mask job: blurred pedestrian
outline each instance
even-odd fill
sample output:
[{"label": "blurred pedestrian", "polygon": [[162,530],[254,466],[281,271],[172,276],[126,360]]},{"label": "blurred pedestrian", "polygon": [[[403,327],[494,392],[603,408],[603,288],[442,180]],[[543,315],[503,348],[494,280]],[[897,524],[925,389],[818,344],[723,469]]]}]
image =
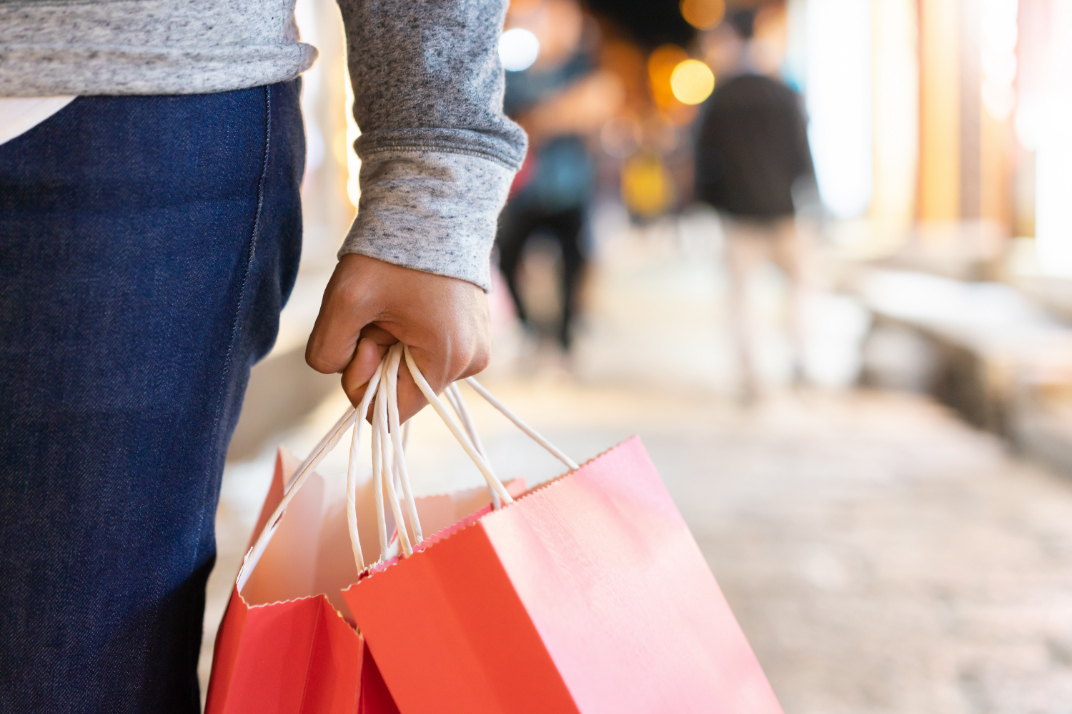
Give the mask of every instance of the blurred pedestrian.
[{"label": "blurred pedestrian", "polygon": [[562,268],[560,285],[561,311],[555,335],[563,352],[570,351],[578,285],[586,263],[584,242],[588,207],[594,193],[595,163],[589,148],[590,137],[614,114],[621,102],[621,89],[615,77],[599,68],[585,14],[576,0],[546,0],[522,4],[522,12],[510,16],[511,24],[532,32],[539,44],[539,52],[530,68],[506,74],[505,112],[527,130],[530,141],[529,152],[511,190],[510,198],[501,216],[496,240],[501,268],[521,323],[530,333],[534,332],[521,290],[520,277],[525,248],[531,238],[539,234],[549,237],[561,248]]},{"label": "blurred pedestrian", "polygon": [[748,281],[757,266],[772,260],[784,274],[788,283],[794,381],[804,380],[804,347],[806,332],[807,247],[795,224],[794,195],[806,195],[816,182],[806,131],[806,122],[800,96],[787,85],[761,69],[753,59],[754,11],[737,11],[716,32],[716,54],[721,61],[719,83],[704,109],[696,150],[696,197],[719,211],[726,238],[726,253],[731,285],[730,300],[732,327],[739,357],[742,399],[749,402],[757,396],[759,387],[755,368],[753,326],[756,322],[749,309]]},{"label": "blurred pedestrian", "polygon": [[[273,347],[281,308],[294,285],[301,248],[300,188],[305,158],[298,76],[314,62],[316,49],[299,41],[292,0],[80,2],[0,1],[0,713],[196,713],[205,584],[215,558],[214,519],[227,447],[239,413],[251,366]],[[307,350],[307,362],[322,372],[342,372],[343,387],[356,405],[388,344],[404,340],[435,390],[484,368],[489,356],[490,253],[497,217],[525,150],[525,136],[502,112],[503,72],[497,49],[507,0],[415,0],[401,4],[338,0],[346,30],[361,162],[360,212],[344,242]],[[398,384],[401,417],[406,420],[424,401],[405,368]]]}]

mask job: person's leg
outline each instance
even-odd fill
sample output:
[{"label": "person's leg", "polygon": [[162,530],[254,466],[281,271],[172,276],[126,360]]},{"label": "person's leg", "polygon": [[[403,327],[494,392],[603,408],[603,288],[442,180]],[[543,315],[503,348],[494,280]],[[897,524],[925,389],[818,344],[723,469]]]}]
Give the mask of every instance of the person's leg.
[{"label": "person's leg", "polygon": [[193,714],[200,709],[196,668],[202,628],[204,586],[215,557],[214,517],[224,459],[252,364],[270,349],[276,334],[279,311],[294,282],[300,250],[300,180],[305,158],[297,82],[212,95],[80,98],[33,130],[0,147],[0,518],[0,712],[179,712]]},{"label": "person's leg", "polygon": [[561,247],[563,266],[561,285],[562,300],[558,339],[564,352],[569,352],[572,340],[572,325],[576,310],[576,290],[585,262],[582,246],[584,223],[584,208],[575,208],[557,214],[548,221]]},{"label": "person's leg", "polygon": [[758,384],[753,355],[753,323],[748,292],[749,280],[755,266],[761,259],[760,239],[747,223],[723,217],[722,223],[726,240],[725,247],[729,281],[729,306],[731,329],[738,357],[740,396],[748,404],[758,396]]},{"label": "person's leg", "polygon": [[790,336],[793,349],[793,379],[795,384],[803,384],[806,380],[805,363],[807,332],[807,318],[809,294],[809,284],[807,272],[807,257],[804,242],[796,229],[795,222],[791,217],[777,222],[771,228],[774,261],[786,277]]},{"label": "person's leg", "polygon": [[520,291],[519,280],[519,273],[525,245],[533,230],[534,221],[531,211],[507,204],[500,217],[496,241],[499,257],[500,268],[515,306],[518,318],[523,324],[527,324],[527,314]]}]

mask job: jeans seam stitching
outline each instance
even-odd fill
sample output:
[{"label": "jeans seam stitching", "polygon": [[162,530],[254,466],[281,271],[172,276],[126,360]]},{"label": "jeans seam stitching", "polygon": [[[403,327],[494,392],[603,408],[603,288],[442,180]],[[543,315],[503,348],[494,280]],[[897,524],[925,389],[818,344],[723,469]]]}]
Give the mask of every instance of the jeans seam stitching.
[{"label": "jeans seam stitching", "polygon": [[[255,255],[257,237],[261,222],[261,216],[264,200],[264,191],[271,147],[271,85],[265,87],[265,107],[266,111],[264,153],[261,171],[257,186],[257,204],[248,249],[248,255],[232,326],[231,337],[224,362],[223,372],[213,420],[213,445],[218,440],[220,420],[227,376],[230,374],[245,298],[246,290]],[[200,539],[194,558],[195,564],[200,554]],[[206,489],[210,481],[206,480]]]}]

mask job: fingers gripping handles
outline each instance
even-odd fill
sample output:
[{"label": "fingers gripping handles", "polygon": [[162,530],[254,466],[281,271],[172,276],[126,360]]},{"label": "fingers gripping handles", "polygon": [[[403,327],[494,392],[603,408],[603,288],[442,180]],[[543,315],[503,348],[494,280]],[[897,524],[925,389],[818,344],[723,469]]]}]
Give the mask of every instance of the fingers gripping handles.
[{"label": "fingers gripping handles", "polygon": [[[283,497],[246,559],[246,564],[251,566],[259,560],[288,505],[324,457],[334,449],[348,429],[354,428],[347,474],[347,525],[358,573],[366,568],[359,540],[356,505],[358,473],[358,449],[365,420],[357,416],[367,414],[372,404],[372,450],[373,486],[379,533],[381,562],[389,556],[389,537],[386,526],[386,507],[390,507],[396,524],[400,547],[404,556],[410,555],[423,538],[405,459],[404,438],[400,423],[397,399],[398,371],[403,358],[418,387],[484,477],[496,508],[514,501],[490,466],[470,416],[456,384],[449,385],[444,392],[462,425],[455,420],[419,370],[408,347],[398,343],[391,347],[373,376],[358,407],[348,409],[301,465]],[[526,424],[496,399],[472,377],[466,379],[472,388],[534,440],[573,471],[578,465]],[[244,572],[239,583],[240,588],[249,572]]]}]

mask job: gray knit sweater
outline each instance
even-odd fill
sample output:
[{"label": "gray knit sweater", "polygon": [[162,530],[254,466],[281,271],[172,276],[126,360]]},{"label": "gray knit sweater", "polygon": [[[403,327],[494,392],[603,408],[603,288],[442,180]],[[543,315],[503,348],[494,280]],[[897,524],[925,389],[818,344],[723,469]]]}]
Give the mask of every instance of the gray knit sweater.
[{"label": "gray knit sweater", "polygon": [[[362,134],[355,146],[362,161],[360,212],[339,254],[358,253],[415,269],[464,279],[488,289],[490,281],[488,260],[498,213],[525,151],[525,134],[502,114],[503,71],[496,52],[507,0],[339,0],[347,35],[349,66],[355,94],[354,113]],[[106,94],[159,94],[216,92],[263,85],[295,78],[315,61],[316,49],[300,42],[293,17],[294,0],[0,0],[0,97]]]}]

